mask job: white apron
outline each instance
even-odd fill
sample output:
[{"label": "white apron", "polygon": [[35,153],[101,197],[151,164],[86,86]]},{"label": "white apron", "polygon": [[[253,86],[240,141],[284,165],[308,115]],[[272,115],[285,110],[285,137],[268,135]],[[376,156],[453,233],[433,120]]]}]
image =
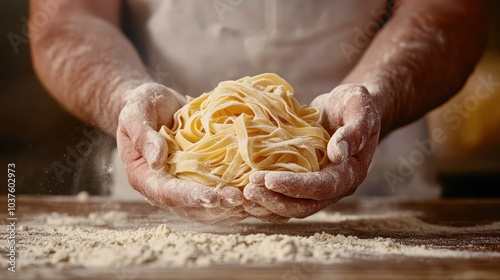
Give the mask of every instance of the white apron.
[{"label": "white apron", "polygon": [[[157,0],[130,0],[125,3],[131,19],[131,39],[138,49],[152,77],[182,94],[195,97],[214,88],[220,81],[269,72],[278,73],[294,87],[296,98],[302,103],[310,103],[317,95],[329,92],[336,87],[354,66],[369,43],[367,39],[373,35],[377,24],[381,24],[380,15],[387,11],[387,2],[383,0],[308,0]],[[376,156],[371,172],[364,185],[359,188],[358,193],[373,194],[383,194],[400,193],[413,179],[408,179],[397,188],[389,187],[384,181],[384,171],[396,167],[391,159],[397,160],[397,155],[384,156],[383,143]],[[115,155],[116,170],[115,185],[127,185],[124,180],[123,169],[119,164],[119,156]],[[411,137],[425,133],[421,123],[413,133]],[[130,195],[121,190],[112,192],[119,198]],[[409,149],[404,145],[399,150],[404,151]],[[394,144],[386,151],[393,151]],[[400,147],[403,141],[395,141]]]}]

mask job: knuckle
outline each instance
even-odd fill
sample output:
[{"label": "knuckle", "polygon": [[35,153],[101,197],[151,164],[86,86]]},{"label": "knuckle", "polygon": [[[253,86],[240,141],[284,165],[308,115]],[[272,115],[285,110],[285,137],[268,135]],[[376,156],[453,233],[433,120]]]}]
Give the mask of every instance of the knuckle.
[{"label": "knuckle", "polygon": [[361,166],[361,167],[358,173],[357,180],[355,180],[353,186],[349,189],[352,189],[353,194],[354,192],[356,187],[360,184],[366,179],[368,172],[368,165],[364,165],[366,166]]},{"label": "knuckle", "polygon": [[119,120],[118,118],[119,124],[123,125],[127,123],[129,118],[130,118],[131,112],[131,110],[130,105],[126,105],[121,111],[119,115]]},{"label": "knuckle", "polygon": [[356,187],[350,187],[352,188],[348,188],[345,194],[345,196],[350,196],[354,194],[356,190]]},{"label": "knuckle", "polygon": [[305,211],[295,213],[293,216],[295,218],[299,219],[303,219],[317,212],[316,208],[311,210]]},{"label": "knuckle", "polygon": [[144,98],[145,97],[157,96],[169,91],[168,90],[165,86],[157,83],[144,83],[136,88],[134,91],[134,95],[131,100],[139,100]]},{"label": "knuckle", "polygon": [[368,89],[364,86],[360,84],[351,83],[349,84],[344,84],[339,86],[334,89],[334,92],[339,92],[344,94],[350,97],[361,97],[370,95]]}]

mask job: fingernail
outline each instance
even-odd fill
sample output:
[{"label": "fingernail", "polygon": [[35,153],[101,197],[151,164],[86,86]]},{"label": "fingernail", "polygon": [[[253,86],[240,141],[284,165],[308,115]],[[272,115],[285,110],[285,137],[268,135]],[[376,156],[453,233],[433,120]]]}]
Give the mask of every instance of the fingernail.
[{"label": "fingernail", "polygon": [[349,147],[348,143],[344,140],[337,142],[337,144],[338,150],[342,161],[343,161],[348,158],[349,154]]},{"label": "fingernail", "polygon": [[245,199],[242,192],[240,191],[239,195],[237,195],[230,197],[226,197],[225,199],[230,205],[235,206],[239,206],[243,204],[245,200]]},{"label": "fingernail", "polygon": [[252,200],[255,196],[255,195],[252,190],[252,188],[250,184],[249,184],[244,188],[243,193],[245,198],[249,200]]},{"label": "fingernail", "polygon": [[254,184],[260,185],[265,183],[265,178],[266,172],[254,172],[250,174],[250,182]]},{"label": "fingernail", "polygon": [[265,208],[255,203],[254,204],[252,208],[248,210],[251,215],[258,217],[266,216],[272,214],[272,212]]},{"label": "fingernail", "polygon": [[349,147],[348,143],[344,140],[337,141],[339,142],[330,141],[327,150],[328,156],[331,162],[332,163],[336,165],[340,164],[343,162],[348,158],[349,154]]},{"label": "fingernail", "polygon": [[232,207],[236,206],[239,206],[243,204],[243,200],[238,198],[239,199],[229,198],[225,198],[224,201],[225,206],[231,206],[229,207],[234,206]]},{"label": "fingernail", "polygon": [[144,156],[149,165],[150,165],[153,163],[158,152],[158,150],[154,144],[152,143],[148,143],[145,145],[144,152]]}]

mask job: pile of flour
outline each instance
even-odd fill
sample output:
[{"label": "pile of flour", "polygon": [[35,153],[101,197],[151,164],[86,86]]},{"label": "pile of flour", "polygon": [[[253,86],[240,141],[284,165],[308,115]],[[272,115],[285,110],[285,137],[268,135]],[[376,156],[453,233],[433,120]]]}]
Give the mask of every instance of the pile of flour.
[{"label": "pile of flour", "polygon": [[[352,236],[319,232],[311,236],[293,236],[285,234],[245,234],[207,233],[191,231],[176,231],[163,224],[149,228],[129,229],[119,229],[120,225],[127,224],[128,213],[114,210],[113,211],[92,213],[87,216],[72,216],[56,213],[42,214],[34,218],[32,222],[19,228],[18,267],[63,267],[67,266],[82,267],[101,267],[122,268],[137,265],[149,267],[196,267],[217,264],[241,264],[262,265],[298,262],[323,264],[344,262],[354,258],[375,259],[406,256],[411,257],[449,257],[453,258],[500,257],[500,253],[442,249],[426,246],[409,246],[382,237],[363,239]],[[472,228],[455,228],[425,224],[408,213],[390,213],[371,217],[360,215],[348,215],[319,213],[303,221],[312,223],[322,221],[342,221],[353,227],[356,223],[365,223],[372,218],[381,221],[386,220],[390,223],[380,225],[387,230],[425,231],[429,233],[466,232]],[[475,232],[483,230],[500,230],[500,224],[497,223],[473,228]],[[7,264],[4,254],[0,258],[1,268]],[[371,230],[378,230],[372,223]]]}]

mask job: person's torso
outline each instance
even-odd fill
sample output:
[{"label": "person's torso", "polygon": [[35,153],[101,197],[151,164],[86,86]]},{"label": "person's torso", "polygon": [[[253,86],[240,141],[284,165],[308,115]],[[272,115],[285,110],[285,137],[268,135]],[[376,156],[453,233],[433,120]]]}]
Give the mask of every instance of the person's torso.
[{"label": "person's torso", "polygon": [[388,8],[385,0],[366,1],[362,0],[219,0],[211,1],[189,0],[129,0],[127,5],[135,31],[132,37],[153,77],[183,94],[197,96],[214,88],[220,81],[239,78],[266,72],[275,72],[294,85],[296,97],[303,103],[309,103],[315,96],[332,90],[354,66],[366,47],[381,21],[380,16]]}]

